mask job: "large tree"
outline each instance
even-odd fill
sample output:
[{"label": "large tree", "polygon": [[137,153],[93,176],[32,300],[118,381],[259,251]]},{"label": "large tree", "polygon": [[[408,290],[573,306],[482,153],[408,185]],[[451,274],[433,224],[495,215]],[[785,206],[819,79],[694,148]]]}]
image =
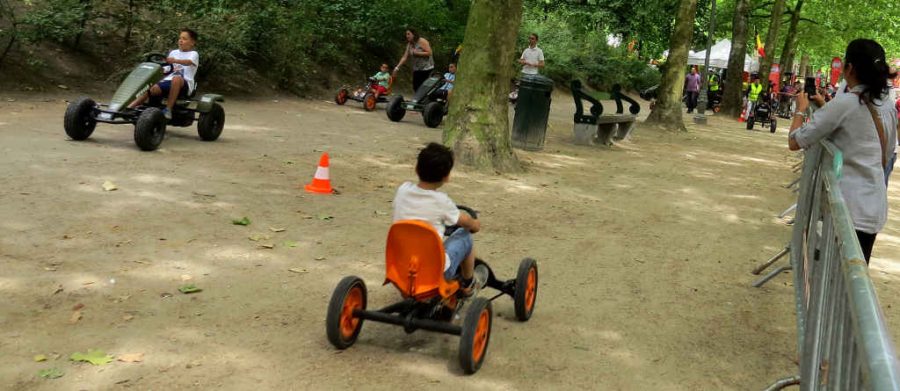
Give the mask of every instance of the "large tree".
[{"label": "large tree", "polygon": [[777,42],[779,32],[782,21],[782,17],[784,10],[785,0],[775,0],[772,10],[770,23],[764,48],[765,55],[760,61],[759,75],[763,85],[763,91],[767,91],[769,83],[768,79],[775,54],[775,46]]},{"label": "large tree", "polygon": [[650,124],[654,124],[670,130],[685,130],[682,118],[681,98],[683,93],[684,82],[688,56],[688,52],[692,37],[697,5],[697,0],[680,0],[675,20],[676,24],[669,41],[669,55],[664,67],[662,78],[657,94],[658,98],[654,109],[650,114],[646,122]]},{"label": "large tree", "polygon": [[734,117],[741,115],[743,103],[741,95],[742,93],[742,79],[745,63],[749,28],[748,28],[750,5],[750,0],[736,0],[734,11],[732,26],[732,43],[728,65],[726,80],[723,95],[722,110],[725,114]]},{"label": "large tree", "polygon": [[444,144],[453,147],[458,162],[481,169],[490,169],[498,171],[514,171],[519,169],[519,164],[510,144],[507,95],[510,81],[514,71],[516,40],[522,13],[522,0],[472,0],[463,45],[464,51],[460,58],[456,84],[451,100],[449,117],[446,122],[443,134]]},{"label": "large tree", "polygon": [[782,72],[791,72],[793,67],[796,44],[797,29],[799,24],[801,12],[804,2],[804,0],[797,0],[796,6],[792,12],[790,24],[786,37],[784,47],[781,54]]}]

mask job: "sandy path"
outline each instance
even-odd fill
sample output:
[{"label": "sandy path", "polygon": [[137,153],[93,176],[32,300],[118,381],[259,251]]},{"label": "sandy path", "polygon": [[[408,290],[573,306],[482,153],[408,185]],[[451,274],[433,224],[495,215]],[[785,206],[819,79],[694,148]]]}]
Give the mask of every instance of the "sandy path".
[{"label": "sandy path", "polygon": [[[571,145],[571,102],[557,96],[546,151],[539,153],[520,152],[526,173],[497,176],[459,170],[445,189],[455,201],[482,210],[484,231],[476,236],[476,248],[501,276],[512,277],[520,258],[531,255],[540,263],[541,283],[535,316],[525,325],[512,321],[512,300],[495,300],[496,319],[487,361],[477,376],[464,377],[456,364],[457,338],[424,332],[407,335],[399,328],[367,322],[355,347],[338,353],[325,340],[323,322],[330,293],[342,275],[355,274],[367,280],[370,306],[386,305],[397,297],[392,288],[383,286],[383,250],[394,188],[414,175],[411,167],[418,145],[441,138],[439,131],[425,128],[416,114],[395,125],[383,115],[319,101],[278,100],[226,102],[227,124],[220,142],[198,142],[194,128],[172,130],[157,153],[140,153],[133,145],[130,127],[99,126],[89,142],[68,141],[60,125],[65,106],[58,97],[17,96],[15,101],[0,100],[0,200],[0,388],[54,390],[135,388],[140,389],[396,389],[401,388],[675,390],[761,388],[774,379],[794,372],[795,335],[790,278],[781,276],[762,289],[751,288],[749,270],[783,247],[791,230],[773,217],[792,202],[792,194],[780,186],[790,181],[789,165],[795,158],[784,149],[784,133],[747,132],[734,123],[717,120],[679,136],[639,129],[631,141],[610,149]],[[876,247],[873,274],[896,338],[900,319],[889,307],[898,301],[896,281],[900,275],[900,190],[892,188],[892,219]],[[307,195],[296,186],[309,180],[322,150],[331,153],[333,181],[341,196]],[[65,360],[69,353],[99,348],[113,354],[146,353],[142,364],[115,362],[104,366],[76,365]],[[66,375],[54,381],[37,378],[38,369],[60,367]],[[182,296],[176,289],[188,277],[205,291]],[[83,318],[71,325],[72,307],[81,302]],[[248,227],[232,225],[230,220],[246,216],[254,222]],[[100,186],[109,179],[120,189],[105,193]],[[49,362],[32,362],[35,354],[51,355]],[[257,248],[260,243],[274,243],[275,249]],[[268,227],[287,228],[276,234]]]}]

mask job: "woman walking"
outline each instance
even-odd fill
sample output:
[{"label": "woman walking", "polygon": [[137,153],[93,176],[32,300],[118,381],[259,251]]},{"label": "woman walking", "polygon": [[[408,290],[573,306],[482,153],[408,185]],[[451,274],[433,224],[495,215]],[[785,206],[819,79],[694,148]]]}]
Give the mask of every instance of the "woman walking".
[{"label": "woman walking", "polygon": [[402,57],[398,62],[393,71],[395,77],[398,70],[412,56],[411,66],[413,71],[413,90],[417,91],[421,85],[430,75],[434,68],[434,62],[432,54],[432,49],[428,40],[419,36],[416,30],[410,28],[405,31],[405,35],[407,43],[405,51]]}]

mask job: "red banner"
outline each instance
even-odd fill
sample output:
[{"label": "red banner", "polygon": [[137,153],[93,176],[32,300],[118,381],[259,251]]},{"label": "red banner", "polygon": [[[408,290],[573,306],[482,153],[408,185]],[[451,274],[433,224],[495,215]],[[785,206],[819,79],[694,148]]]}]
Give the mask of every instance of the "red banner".
[{"label": "red banner", "polygon": [[831,65],[831,78],[830,83],[834,86],[838,85],[841,75],[843,66],[842,61],[840,57],[833,57]]}]

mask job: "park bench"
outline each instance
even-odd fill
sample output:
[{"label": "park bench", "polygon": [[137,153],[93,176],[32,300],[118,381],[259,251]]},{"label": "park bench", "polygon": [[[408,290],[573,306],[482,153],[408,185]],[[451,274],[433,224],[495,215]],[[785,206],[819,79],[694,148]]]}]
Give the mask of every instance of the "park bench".
[{"label": "park bench", "polygon": [[[640,106],[632,99],[623,94],[619,85],[613,85],[612,98],[616,104],[616,113],[609,115],[603,115],[603,106],[597,99],[587,94],[583,89],[580,80],[573,80],[571,84],[572,93],[576,106],[576,111],[574,117],[574,143],[580,145],[594,145],[598,143],[609,146],[615,141],[623,140],[628,138],[635,125],[636,117],[640,110]],[[583,100],[591,102],[590,114],[585,114]],[[630,103],[629,114],[625,114],[622,101]]]}]

